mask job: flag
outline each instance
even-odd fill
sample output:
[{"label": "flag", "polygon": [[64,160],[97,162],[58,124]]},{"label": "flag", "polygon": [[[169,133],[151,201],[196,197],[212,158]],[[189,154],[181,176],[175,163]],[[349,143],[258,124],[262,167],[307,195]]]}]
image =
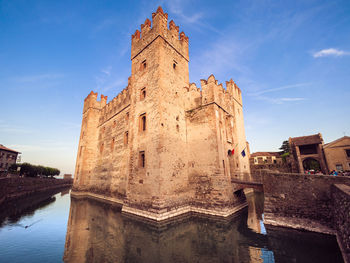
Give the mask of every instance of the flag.
[{"label": "flag", "polygon": [[245,148],[241,153],[242,157],[245,157],[246,153],[245,155]]},{"label": "flag", "polygon": [[234,149],[231,150],[231,155],[235,154],[234,153]]}]

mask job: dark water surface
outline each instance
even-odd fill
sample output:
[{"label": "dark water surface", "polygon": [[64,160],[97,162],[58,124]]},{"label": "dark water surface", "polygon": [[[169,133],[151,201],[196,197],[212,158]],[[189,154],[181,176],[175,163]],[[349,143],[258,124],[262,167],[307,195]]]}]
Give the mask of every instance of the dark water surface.
[{"label": "dark water surface", "polygon": [[70,199],[69,193],[64,195],[60,193],[53,196],[40,196],[27,200],[31,205],[26,205],[26,201],[21,202],[0,211],[0,262],[63,262],[87,262],[332,262],[343,262],[335,237],[283,228],[263,227],[263,194],[257,193],[247,195],[249,207],[229,220],[221,220],[199,217],[186,217],[161,225],[154,225],[131,218],[121,213],[119,208],[115,206],[90,200],[78,199]]}]

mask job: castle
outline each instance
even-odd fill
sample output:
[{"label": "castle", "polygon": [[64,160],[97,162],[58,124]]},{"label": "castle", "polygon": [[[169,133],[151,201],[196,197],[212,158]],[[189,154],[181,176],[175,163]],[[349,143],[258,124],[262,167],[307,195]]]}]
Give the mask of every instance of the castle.
[{"label": "castle", "polygon": [[122,212],[133,214],[158,221],[189,212],[193,212],[226,217],[247,205],[242,198],[242,190],[236,190],[230,179],[250,175],[248,152],[244,128],[241,91],[232,79],[226,82],[226,90],[212,75],[206,80],[201,80],[201,90],[193,83],[189,83],[189,39],[184,32],[179,33],[179,28],[173,20],[168,23],[168,16],[160,6],[152,16],[152,23],[148,18],[141,26],[141,32],[137,29],[131,40],[131,74],[126,88],[108,103],[106,96],[101,95],[101,99],[97,100],[97,93],[91,92],[85,99],[72,196],[88,196],[122,204]]}]

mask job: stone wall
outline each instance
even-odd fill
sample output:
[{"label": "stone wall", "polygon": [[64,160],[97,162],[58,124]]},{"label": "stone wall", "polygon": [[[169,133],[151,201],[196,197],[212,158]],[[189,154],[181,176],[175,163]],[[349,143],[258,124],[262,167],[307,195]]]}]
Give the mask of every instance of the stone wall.
[{"label": "stone wall", "polygon": [[350,185],[350,177],[341,177],[318,175],[292,174],[263,174],[263,183],[265,198],[264,215],[266,224],[284,224],[291,227],[317,231],[322,232],[331,232],[333,225],[333,205],[331,193],[331,185],[336,184],[343,184]]},{"label": "stone wall", "polygon": [[334,217],[333,221],[334,223],[334,227],[337,232],[338,241],[341,245],[341,249],[348,262],[350,262],[350,187],[345,185],[336,184],[331,187],[332,196],[333,202],[333,209],[332,213]]},{"label": "stone wall", "polygon": [[350,209],[350,177],[338,176],[315,175],[297,174],[272,174],[266,173],[262,175],[265,199],[264,206],[264,224],[268,225],[288,227],[305,230],[337,235],[339,245],[345,260],[350,263],[350,217],[349,213]]},{"label": "stone wall", "polygon": [[70,179],[63,179],[41,178],[2,178],[0,181],[0,206],[4,202],[15,199],[42,191],[63,187],[70,187],[74,181]]}]

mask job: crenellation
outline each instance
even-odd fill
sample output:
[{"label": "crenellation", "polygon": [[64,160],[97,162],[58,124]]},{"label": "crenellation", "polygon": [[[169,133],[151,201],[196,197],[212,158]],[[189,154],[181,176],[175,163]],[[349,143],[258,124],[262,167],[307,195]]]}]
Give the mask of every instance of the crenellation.
[{"label": "crenellation", "polygon": [[[226,82],[226,90],[212,74],[206,79],[200,80],[201,88],[189,82],[189,73],[188,38],[172,20],[167,24],[168,16],[160,6],[152,16],[152,23],[148,18],[141,26],[141,31],[137,30],[132,36],[131,45],[131,75],[128,79],[128,86],[108,103],[106,96],[101,95],[101,100],[97,102],[97,93],[90,93],[84,104],[82,130],[86,135],[80,139],[79,147],[86,147],[82,155],[78,155],[76,169],[78,178],[74,183],[74,191],[85,191],[94,195],[99,194],[107,198],[115,197],[123,203],[123,211],[161,220],[166,213],[175,214],[179,207],[185,207],[184,211],[205,211],[215,215],[228,215],[238,210],[237,205],[242,206],[240,198],[234,195],[231,180],[236,173],[249,172],[249,165],[245,166],[245,161],[239,154],[245,142],[243,115],[234,113],[236,109],[242,112],[241,99],[239,104],[240,91],[233,81]],[[237,147],[236,156],[229,156],[227,151]],[[92,107],[94,111],[84,113],[86,109]]]}]

